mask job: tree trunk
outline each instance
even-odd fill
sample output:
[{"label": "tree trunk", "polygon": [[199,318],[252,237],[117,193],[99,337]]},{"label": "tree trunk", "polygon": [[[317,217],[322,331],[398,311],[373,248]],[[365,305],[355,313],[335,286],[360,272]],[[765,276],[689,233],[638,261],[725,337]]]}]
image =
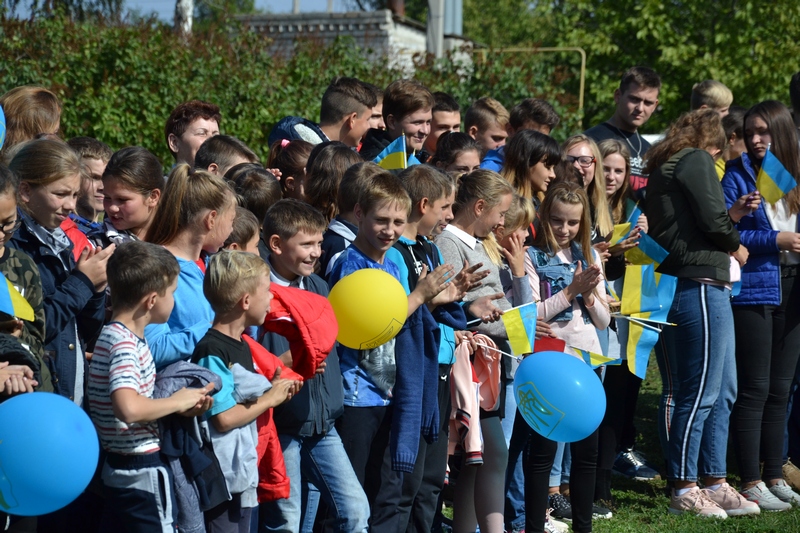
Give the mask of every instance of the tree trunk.
[{"label": "tree trunk", "polygon": [[181,34],[186,36],[191,35],[194,6],[194,0],[176,0],[174,20],[174,28]]}]

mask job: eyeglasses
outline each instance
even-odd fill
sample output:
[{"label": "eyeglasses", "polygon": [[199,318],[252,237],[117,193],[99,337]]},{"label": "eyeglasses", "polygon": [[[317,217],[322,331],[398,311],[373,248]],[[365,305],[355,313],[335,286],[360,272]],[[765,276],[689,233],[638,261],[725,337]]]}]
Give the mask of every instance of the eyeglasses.
[{"label": "eyeglasses", "polygon": [[22,224],[22,218],[18,218],[12,222],[5,223],[0,227],[0,231],[7,235],[11,235],[16,232],[16,231]]},{"label": "eyeglasses", "polygon": [[567,161],[571,164],[578,163],[581,167],[586,168],[592,165],[596,161],[595,157],[591,156],[567,156]]}]

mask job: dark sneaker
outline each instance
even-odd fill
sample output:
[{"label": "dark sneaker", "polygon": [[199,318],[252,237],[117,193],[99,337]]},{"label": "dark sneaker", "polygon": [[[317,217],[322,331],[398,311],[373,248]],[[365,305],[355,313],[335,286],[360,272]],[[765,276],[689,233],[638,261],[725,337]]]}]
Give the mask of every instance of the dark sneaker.
[{"label": "dark sneaker", "polygon": [[570,502],[566,497],[559,493],[549,494],[548,503],[549,508],[552,509],[551,516],[559,520],[572,520],[572,510]]},{"label": "dark sneaker", "polygon": [[661,479],[660,475],[655,468],[648,464],[644,457],[635,450],[631,449],[622,451],[617,457],[614,463],[613,472],[635,480],[644,481]]},{"label": "dark sneaker", "polygon": [[598,519],[609,519],[613,516],[611,510],[596,503],[594,503],[592,509],[593,518]]}]

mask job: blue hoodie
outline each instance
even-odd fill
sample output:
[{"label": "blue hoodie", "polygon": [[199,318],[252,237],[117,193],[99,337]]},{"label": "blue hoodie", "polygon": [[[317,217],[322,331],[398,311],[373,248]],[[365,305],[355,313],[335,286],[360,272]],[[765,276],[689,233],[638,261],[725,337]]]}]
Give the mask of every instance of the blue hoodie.
[{"label": "blue hoodie", "polygon": [[174,294],[175,305],[167,323],[148,325],[145,329],[145,336],[158,370],[179,360],[190,360],[196,345],[211,327],[214,313],[203,292],[203,284],[204,274],[195,262],[176,257],[180,267],[177,288]]}]

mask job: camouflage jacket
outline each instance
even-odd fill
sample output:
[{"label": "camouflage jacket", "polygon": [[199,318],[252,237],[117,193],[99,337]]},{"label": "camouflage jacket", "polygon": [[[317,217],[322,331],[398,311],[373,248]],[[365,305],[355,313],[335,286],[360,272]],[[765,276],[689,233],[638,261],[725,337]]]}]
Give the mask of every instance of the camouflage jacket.
[{"label": "camouflage jacket", "polygon": [[[53,388],[50,371],[44,361],[45,315],[43,304],[43,292],[38,268],[32,259],[25,253],[15,249],[5,247],[0,258],[0,270],[9,282],[23,295],[33,308],[35,318],[33,322],[23,321],[24,325],[19,341],[30,350],[37,368],[33,369],[39,384],[37,390],[42,391],[52,392]],[[0,361],[3,357],[0,353]]]}]

